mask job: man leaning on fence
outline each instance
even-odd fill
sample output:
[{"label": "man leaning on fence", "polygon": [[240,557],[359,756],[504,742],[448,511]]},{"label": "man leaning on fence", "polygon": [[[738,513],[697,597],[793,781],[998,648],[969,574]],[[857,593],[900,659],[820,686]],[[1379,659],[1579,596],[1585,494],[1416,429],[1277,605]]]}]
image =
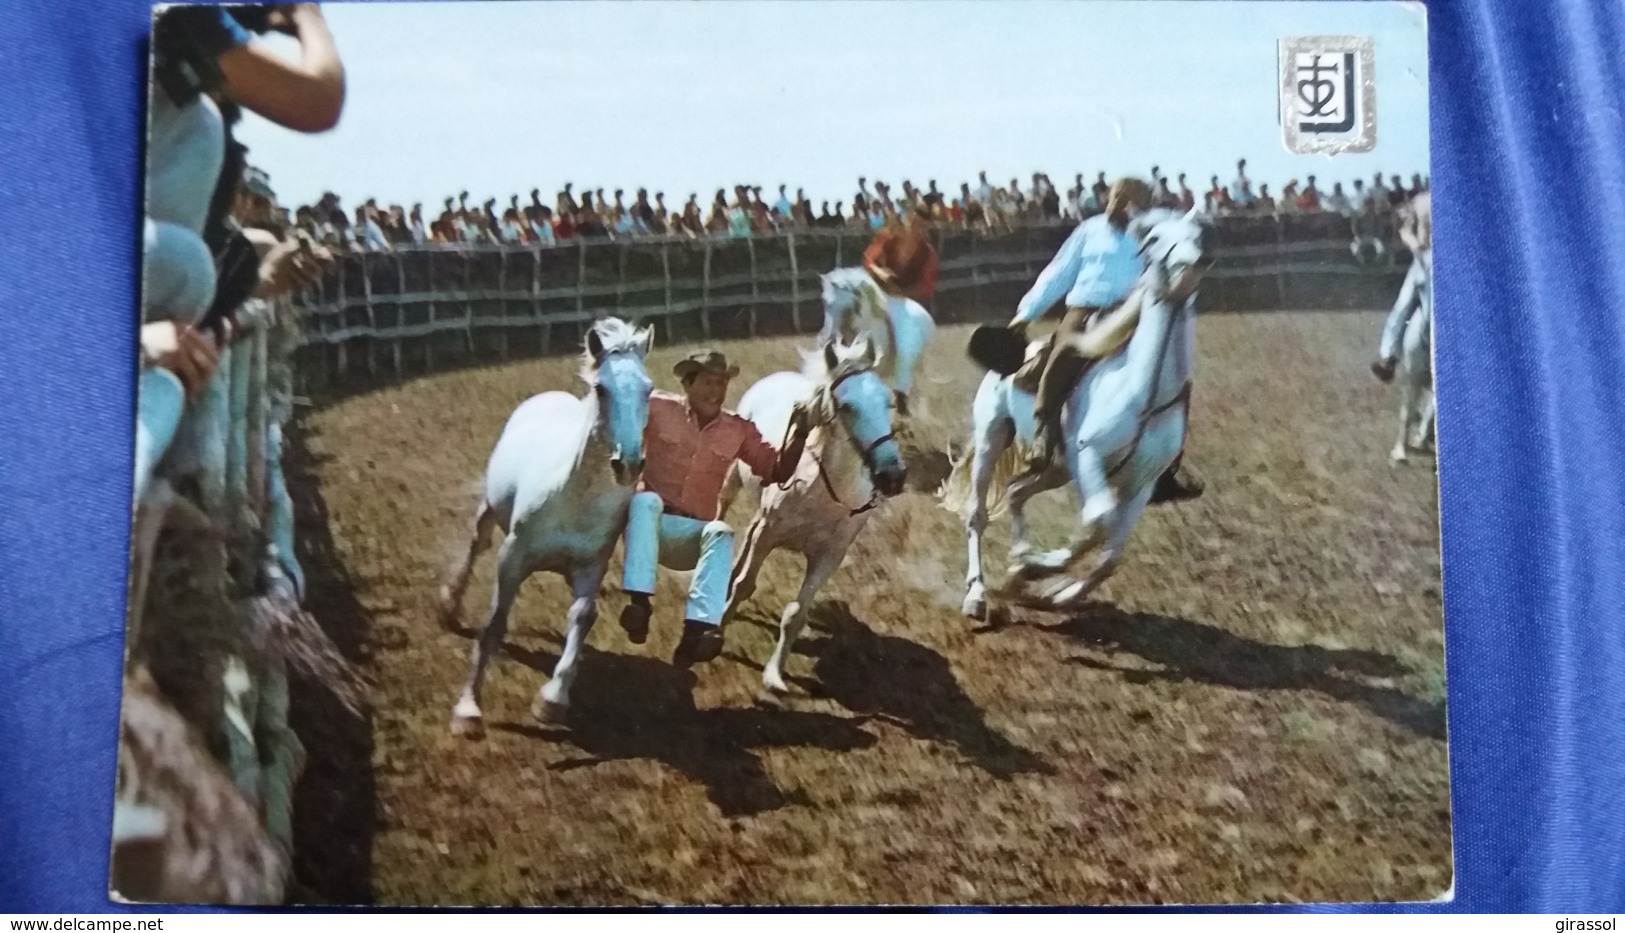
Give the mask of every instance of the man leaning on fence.
[{"label": "man leaning on fence", "polygon": [[723,647],[719,622],[726,604],[733,556],[733,530],[718,517],[719,496],[728,473],[741,461],[763,482],[788,482],[801,458],[811,423],[799,407],[792,413],[790,437],[781,451],[764,439],[751,421],[723,407],[730,381],[740,372],[720,351],[702,350],[678,362],[672,370],[682,383],[683,396],[657,391],[651,395],[645,438],[645,466],[639,489],[631,501],[626,529],[623,587],[631,599],[619,619],[631,642],[641,644],[647,637],[658,564],[680,571],[693,570],[685,611],[684,632],[671,660],[680,668],[715,659]]}]

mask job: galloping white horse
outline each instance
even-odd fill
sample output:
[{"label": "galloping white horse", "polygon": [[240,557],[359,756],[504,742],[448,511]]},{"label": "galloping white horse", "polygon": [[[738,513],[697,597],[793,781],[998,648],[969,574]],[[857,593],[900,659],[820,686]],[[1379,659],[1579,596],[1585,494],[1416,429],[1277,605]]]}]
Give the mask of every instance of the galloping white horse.
[{"label": "galloping white horse", "polygon": [[643,367],[653,334],[612,318],[596,322],[588,334],[581,376],[593,390],[580,399],[560,390],[543,393],[524,401],[510,417],[492,453],[486,472],[484,497],[476,515],[467,552],[441,591],[440,623],[449,628],[457,615],[474,561],[486,548],[494,525],[507,533],[498,550],[497,576],[489,616],[472,649],[468,677],[452,712],[451,729],[456,734],[479,732],[482,718],[478,697],[488,663],[502,645],[512,602],[522,582],[538,570],[561,574],[575,597],[568,613],[566,642],[551,679],[542,687],[531,710],[543,722],[562,721],[581,648],[596,617],[596,596],[612,551],[625,526],[629,503],[643,465],[643,439],[652,384]]},{"label": "galloping white horse", "polygon": [[[1063,424],[1065,471],[1055,468],[1040,483],[1009,499],[1013,538],[1011,595],[1057,609],[1076,604],[1114,572],[1128,539],[1159,479],[1176,459],[1184,443],[1188,394],[1194,361],[1194,284],[1204,267],[1205,223],[1199,214],[1156,210],[1134,221],[1148,265],[1131,300],[1140,302],[1138,321],[1124,349],[1093,364],[1071,393]],[[972,449],[967,459],[957,463],[941,494],[945,505],[965,517],[969,562],[963,611],[972,618],[987,619],[989,594],[983,574],[982,537],[990,514],[989,497],[996,476],[1002,479],[992,504],[996,510],[1004,501],[1003,479],[1014,475],[1034,439],[1034,398],[991,371],[984,379],[973,402]],[[1033,555],[1023,511],[1027,498],[1066,483],[1070,478],[1082,500],[1080,533],[1069,547]],[[1080,579],[1071,573],[1073,566],[1100,543],[1106,545]]]},{"label": "galloping white horse", "polygon": [[935,330],[934,320],[925,308],[911,299],[887,295],[863,267],[847,267],[821,275],[821,292],[826,316],[819,342],[866,340],[876,350],[878,371],[894,391],[906,399],[911,392],[916,368]]},{"label": "galloping white horse", "polygon": [[[754,591],[756,578],[767,556],[780,547],[794,550],[806,558],[805,576],[798,594],[782,611],[778,642],[762,676],[769,690],[784,692],[783,669],[814,595],[836,570],[882,497],[902,493],[906,472],[894,433],[892,394],[875,369],[875,349],[861,338],[855,345],[824,343],[821,354],[806,354],[802,373],[780,372],[764,377],[745,392],[738,410],[768,438],[784,437],[794,407],[801,404],[811,418],[812,430],[796,473],[787,484],[762,487],[760,505],[744,536],[744,545],[736,557],[723,624]],[[721,496],[721,514],[725,514],[744,484],[758,485],[754,477],[735,467]]]},{"label": "galloping white horse", "polygon": [[1398,437],[1389,457],[1393,463],[1407,462],[1410,451],[1426,449],[1432,440],[1436,407],[1432,362],[1433,326],[1432,299],[1421,292],[1432,287],[1430,263],[1418,258],[1413,261],[1411,276],[1421,276],[1422,280],[1412,287],[1410,276],[1400,302],[1414,303],[1415,309],[1410,315],[1403,334],[1397,377],[1400,397]]},{"label": "galloping white horse", "polygon": [[1412,254],[1412,262],[1395,303],[1385,323],[1379,354],[1397,362],[1400,396],[1398,437],[1389,457],[1396,464],[1407,461],[1409,452],[1426,448],[1432,438],[1435,407],[1432,364],[1433,326],[1431,195],[1424,191],[1405,205],[1399,213],[1399,237]]}]

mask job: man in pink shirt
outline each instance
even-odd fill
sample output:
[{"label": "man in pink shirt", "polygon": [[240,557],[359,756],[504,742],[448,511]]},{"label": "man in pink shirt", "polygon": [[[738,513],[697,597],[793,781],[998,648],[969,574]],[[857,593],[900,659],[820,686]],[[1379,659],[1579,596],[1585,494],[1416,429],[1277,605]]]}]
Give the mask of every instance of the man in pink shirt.
[{"label": "man in pink shirt", "polygon": [[651,394],[644,448],[645,466],[639,490],[631,501],[625,536],[623,588],[631,598],[619,621],[633,643],[641,645],[647,638],[657,563],[678,571],[694,571],[685,612],[684,632],[672,660],[681,668],[716,658],[722,649],[722,637],[718,625],[726,603],[733,553],[733,530],[718,518],[719,495],[729,470],[740,460],[763,482],[780,483],[790,480],[801,457],[810,427],[805,414],[799,407],[791,418],[791,436],[782,452],[764,439],[751,421],[722,407],[730,380],[740,372],[721,352],[705,349],[678,362],[673,369],[684,390],[683,396],[657,391]]}]

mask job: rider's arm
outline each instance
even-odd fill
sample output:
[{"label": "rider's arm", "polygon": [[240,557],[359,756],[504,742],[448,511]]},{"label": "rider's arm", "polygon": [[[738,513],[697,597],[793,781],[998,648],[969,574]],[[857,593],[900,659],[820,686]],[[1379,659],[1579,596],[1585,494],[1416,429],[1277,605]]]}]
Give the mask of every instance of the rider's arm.
[{"label": "rider's arm", "polygon": [[889,282],[894,272],[889,268],[887,255],[889,246],[894,236],[891,230],[882,230],[872,240],[862,256],[861,265],[875,277]]},{"label": "rider's arm", "polygon": [[1021,300],[1011,325],[1027,324],[1039,318],[1064,297],[1074,284],[1081,267],[1083,242],[1087,235],[1086,227],[1080,224],[1070,237],[1066,240],[1054,258],[1038,277],[1033,286]]},{"label": "rider's arm", "polygon": [[1111,354],[1124,345],[1134,332],[1140,317],[1142,302],[1142,290],[1136,289],[1121,305],[1084,333],[1072,336],[1072,343],[1082,356],[1093,359],[1102,358]]},{"label": "rider's arm", "polygon": [[330,130],[338,121],[345,99],[345,74],[335,42],[316,3],[296,4],[285,14],[289,31],[296,34],[302,54],[298,63],[290,63],[257,40],[237,46],[221,55],[218,62],[230,96],[243,106],[284,127],[307,133]]}]

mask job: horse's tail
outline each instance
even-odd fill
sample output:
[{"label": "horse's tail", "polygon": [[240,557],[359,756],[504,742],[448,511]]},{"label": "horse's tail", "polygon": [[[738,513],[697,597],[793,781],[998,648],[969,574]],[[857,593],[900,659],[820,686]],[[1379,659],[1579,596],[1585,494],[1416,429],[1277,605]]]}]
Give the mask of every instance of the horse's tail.
[{"label": "horse's tail", "polygon": [[951,448],[948,452],[951,464],[951,472],[937,489],[936,496],[941,506],[951,513],[964,519],[966,510],[966,502],[970,489],[969,473],[971,460],[974,456],[974,444],[960,456],[954,457]]},{"label": "horse's tail", "polygon": [[[1007,510],[1006,493],[1008,485],[1022,470],[1028,454],[1028,446],[1015,439],[994,461],[985,505],[989,519],[1001,517]],[[975,445],[973,444],[958,458],[951,457],[952,468],[949,476],[939,488],[937,496],[943,507],[963,519],[968,517],[972,466],[975,455]]]},{"label": "horse's tail", "polygon": [[1016,439],[996,459],[993,465],[991,481],[987,501],[988,514],[990,518],[998,518],[1007,512],[1006,492],[1009,483],[1022,472],[1028,453],[1028,446]]}]

